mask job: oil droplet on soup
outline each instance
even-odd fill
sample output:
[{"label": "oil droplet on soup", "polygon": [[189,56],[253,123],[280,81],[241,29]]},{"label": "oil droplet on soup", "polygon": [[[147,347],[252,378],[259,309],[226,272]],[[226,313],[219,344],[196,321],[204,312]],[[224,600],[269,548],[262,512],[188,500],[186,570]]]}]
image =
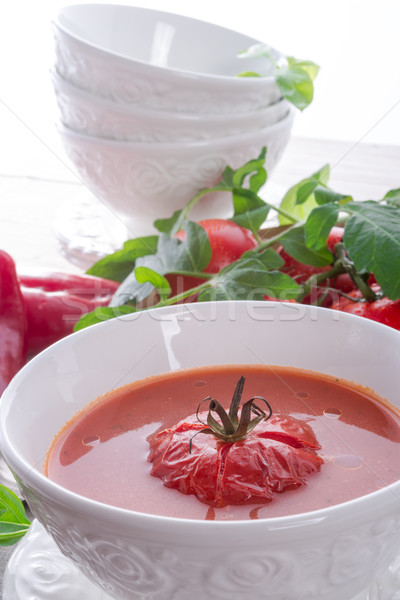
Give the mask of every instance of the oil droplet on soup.
[{"label": "oil droplet on soup", "polygon": [[[141,512],[184,518],[226,520],[266,518],[305,512],[344,502],[382,488],[400,478],[399,444],[400,440],[400,416],[395,409],[369,391],[345,381],[316,373],[282,367],[255,365],[206,367],[165,374],[136,382],[114,391],[91,403],[65,426],[57,436],[48,454],[45,471],[49,478],[75,492],[102,502]],[[198,405],[207,395],[216,398],[225,407],[229,407],[233,389],[241,374],[246,378],[246,399],[260,395],[270,402],[274,414],[303,420],[313,431],[321,447],[319,454],[324,461],[320,472],[311,474],[306,486],[278,494],[267,504],[211,508],[192,496],[164,486],[160,479],[150,475],[152,465],[147,460],[149,449],[147,438],[156,431],[171,427],[196,411]]]}]

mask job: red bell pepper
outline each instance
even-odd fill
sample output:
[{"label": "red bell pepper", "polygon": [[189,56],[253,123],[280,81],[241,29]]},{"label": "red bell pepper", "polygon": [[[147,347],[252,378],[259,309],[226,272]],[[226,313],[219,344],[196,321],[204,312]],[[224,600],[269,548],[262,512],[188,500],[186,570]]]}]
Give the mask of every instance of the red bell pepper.
[{"label": "red bell pepper", "polygon": [[81,316],[92,311],[97,307],[108,305],[120,283],[92,276],[68,273],[39,271],[18,275],[25,306],[27,321],[27,349],[28,355],[34,355],[58,340],[73,332],[74,326]]},{"label": "red bell pepper", "polygon": [[26,320],[24,303],[21,292],[16,272],[15,264],[12,258],[5,252],[0,250],[0,393],[1,395],[13,377],[24,364],[26,359]]}]

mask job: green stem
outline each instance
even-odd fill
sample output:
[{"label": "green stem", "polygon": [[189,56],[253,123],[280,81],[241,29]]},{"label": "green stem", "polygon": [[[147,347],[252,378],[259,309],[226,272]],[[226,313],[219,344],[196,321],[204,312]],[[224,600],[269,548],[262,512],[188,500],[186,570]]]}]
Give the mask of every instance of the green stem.
[{"label": "green stem", "polygon": [[346,272],[346,270],[338,259],[330,270],[315,274],[308,278],[306,282],[302,285],[302,291],[296,299],[297,302],[302,302],[305,297],[309,295],[314,287],[317,287],[327,280],[327,279],[335,277]]},{"label": "green stem", "polygon": [[209,278],[205,282],[186,291],[169,298],[162,300],[155,304],[152,308],[162,307],[163,306],[169,306],[178,303],[188,297],[193,295],[197,295],[199,293],[209,285]]},{"label": "green stem", "polygon": [[300,224],[302,221],[280,207],[267,203],[265,204],[267,204],[280,215],[283,216],[289,220],[294,224]]},{"label": "green stem", "polygon": [[278,234],[265,240],[260,243],[256,250],[258,251],[262,251],[273,245],[279,241],[284,234],[285,234],[292,229],[296,227],[298,227],[304,224],[303,220],[298,222],[294,224]]}]

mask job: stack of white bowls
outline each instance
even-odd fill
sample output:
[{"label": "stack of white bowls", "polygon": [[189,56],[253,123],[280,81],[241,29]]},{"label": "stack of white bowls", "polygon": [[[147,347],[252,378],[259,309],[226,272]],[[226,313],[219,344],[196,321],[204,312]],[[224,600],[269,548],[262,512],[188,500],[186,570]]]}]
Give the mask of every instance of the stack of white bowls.
[{"label": "stack of white bowls", "polygon": [[[61,116],[59,130],[66,150],[83,180],[94,193],[126,222],[134,236],[150,232],[154,219],[169,216],[184,205],[200,189],[216,183],[227,165],[236,168],[258,156],[263,147],[267,147],[266,167],[270,172],[279,160],[290,137],[293,115],[290,105],[282,98],[273,74],[273,66],[266,60],[238,60],[237,55],[258,41],[239,33],[208,23],[181,16],[143,8],[103,4],[70,5],[60,10],[53,23],[56,52],[56,60],[52,77]],[[191,214],[193,218],[225,216],[229,205],[220,193],[205,196]],[[237,77],[241,71],[256,71],[263,77]],[[276,51],[276,61],[283,57]]]}]

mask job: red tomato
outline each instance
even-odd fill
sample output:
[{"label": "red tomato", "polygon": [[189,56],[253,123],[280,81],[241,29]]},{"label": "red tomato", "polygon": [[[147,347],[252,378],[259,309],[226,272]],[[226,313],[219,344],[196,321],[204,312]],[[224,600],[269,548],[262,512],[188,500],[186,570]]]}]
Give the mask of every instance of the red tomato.
[{"label": "red tomato", "polygon": [[[165,486],[176,489],[184,494],[193,494],[202,502],[214,507],[271,502],[276,493],[296,488],[305,483],[309,474],[319,471],[323,461],[316,452],[320,447],[311,428],[307,423],[288,416],[266,416],[250,427],[253,398],[244,404],[238,412],[241,392],[244,382],[243,376],[236,387],[229,413],[233,410],[236,416],[237,428],[229,434],[225,433],[221,440],[220,429],[226,427],[221,415],[216,435],[207,419],[207,413],[191,415],[173,427],[149,436],[150,452],[147,460],[153,463],[151,474],[160,478]],[[229,421],[228,413],[219,404],[218,416],[223,412]],[[235,441],[234,436],[239,429],[241,433]],[[246,423],[243,430],[242,416]],[[216,400],[210,400],[210,407]]]},{"label": "red tomato", "polygon": [[342,241],[344,232],[344,227],[334,226],[331,230],[328,237],[327,242],[327,246],[333,255],[334,253],[334,249],[337,243],[339,243]]},{"label": "red tomato", "polygon": [[[253,249],[257,246],[257,242],[251,231],[238,225],[232,221],[220,219],[209,219],[198,222],[204,228],[208,235],[212,253],[210,261],[204,272],[209,273],[217,273],[223,268],[240,258],[245,251]],[[171,287],[171,296],[175,296],[201,284],[206,280],[187,276],[169,274],[165,276]],[[180,230],[175,236],[179,240],[183,241],[186,235],[184,231]],[[184,302],[191,302],[195,300],[196,295],[185,298]]]},{"label": "red tomato", "polygon": [[[354,314],[360,316],[382,323],[395,329],[400,330],[400,300],[391,301],[386,296],[373,302],[354,301],[342,296],[339,300],[332,305],[332,309]],[[362,298],[361,291],[355,290],[348,295],[356,300]],[[380,291],[380,287],[376,284],[370,285],[375,293]]]},{"label": "red tomato", "polygon": [[[204,228],[208,235],[212,253],[210,262],[204,271],[208,273],[217,273],[223,268],[240,258],[244,252],[253,249],[257,246],[257,242],[251,231],[238,225],[233,221],[221,219],[209,219],[198,222]],[[181,230],[174,236],[183,241],[185,238],[185,232]]]}]

